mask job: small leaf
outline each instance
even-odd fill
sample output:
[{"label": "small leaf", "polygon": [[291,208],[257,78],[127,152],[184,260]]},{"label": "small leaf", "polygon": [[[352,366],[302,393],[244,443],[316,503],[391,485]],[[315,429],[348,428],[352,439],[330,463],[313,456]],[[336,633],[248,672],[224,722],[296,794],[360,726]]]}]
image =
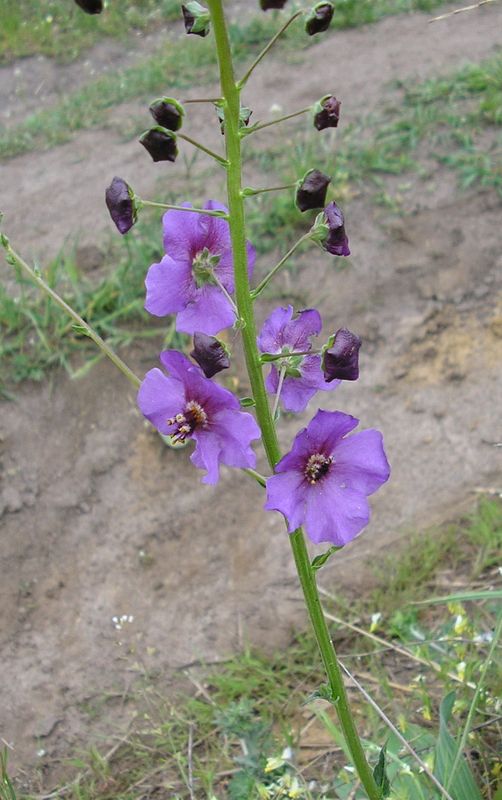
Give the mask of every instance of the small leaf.
[{"label": "small leaf", "polygon": [[255,401],[253,397],[242,397],[244,398],[240,398],[240,405],[243,407],[253,407],[256,405]]},{"label": "small leaf", "polygon": [[382,800],[390,796],[390,784],[386,772],[386,762],[385,758],[386,750],[386,744],[381,748],[378,761],[373,771],[373,776],[378,788],[380,791]]},{"label": "small leaf", "polygon": [[76,333],[85,336],[89,337],[89,332],[87,328],[82,325],[78,324],[74,323],[76,324],[72,324],[72,330]]},{"label": "small leaf", "polygon": [[455,692],[450,692],[442,701],[440,707],[440,728],[435,750],[435,762],[434,773],[443,786],[449,785],[450,794],[457,800],[482,800],[481,794],[467,762],[462,754],[456,767],[455,774],[450,774],[456,758],[457,744],[447,728],[455,700]]},{"label": "small leaf", "polygon": [[333,692],[330,686],[326,684],[322,684],[312,693],[306,698],[302,705],[305,705],[318,699],[322,699],[327,701],[333,705],[337,704],[339,699],[338,697],[334,698]]},{"label": "small leaf", "polygon": [[328,560],[334,553],[342,548],[337,546],[333,546],[326,551],[326,552],[315,557],[314,558],[311,563],[311,567],[314,572],[320,569]]}]

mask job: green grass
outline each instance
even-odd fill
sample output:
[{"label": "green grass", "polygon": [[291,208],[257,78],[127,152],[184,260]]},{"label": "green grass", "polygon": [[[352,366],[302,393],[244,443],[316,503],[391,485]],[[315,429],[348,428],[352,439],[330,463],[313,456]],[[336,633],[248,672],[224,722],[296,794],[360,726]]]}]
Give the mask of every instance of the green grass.
[{"label": "green grass", "polygon": [[[92,16],[83,13],[72,0],[18,0],[14,3],[10,0],[0,0],[0,63],[7,63],[16,58],[38,54],[43,54],[64,61],[70,61],[104,37],[123,38],[136,32],[155,29],[158,25],[181,19],[179,0],[119,0],[109,0],[103,14]],[[339,0],[333,27],[339,29],[375,22],[383,17],[416,9],[428,11],[439,5],[439,0]]]},{"label": "green grass", "polygon": [[[498,55],[482,63],[469,65],[444,78],[429,80],[417,85],[402,84],[402,102],[364,119],[356,126],[341,126],[336,132],[328,131],[320,135],[307,123],[288,139],[268,149],[260,149],[252,136],[247,143],[249,155],[259,170],[275,176],[272,180],[280,184],[302,175],[313,166],[332,176],[330,195],[343,205],[343,198],[356,190],[371,194],[375,200],[396,211],[400,210],[400,198],[388,194],[388,178],[417,174],[433,180],[437,166],[443,164],[455,172],[463,189],[475,185],[494,188],[502,196],[502,55]],[[261,251],[290,244],[305,227],[305,220],[297,213],[291,194],[266,194],[250,200],[248,219]]]},{"label": "green grass", "polygon": [[87,15],[71,0],[0,0],[0,63],[7,63],[16,58],[39,54],[57,58],[63,61],[71,61],[103,37],[123,38],[128,34],[151,29],[157,26],[180,18],[180,1],[174,0],[108,0],[106,10],[101,15]]},{"label": "green grass", "polygon": [[[191,670],[190,692],[163,698],[146,674],[142,688],[128,700],[137,711],[138,724],[118,748],[90,749],[87,756],[71,760],[79,774],[63,795],[78,800],[132,800],[139,797],[154,797],[244,800],[263,798],[298,797],[302,800],[361,800],[362,795],[356,790],[332,708],[325,703],[303,704],[324,679],[311,634],[298,634],[282,652],[270,656],[249,648],[217,668]],[[456,592],[500,585],[500,575],[495,567],[502,548],[502,504],[483,499],[474,515],[448,527],[408,538],[400,557],[382,560],[378,586],[362,596],[325,601],[328,612],[360,627],[359,634],[345,624],[333,624],[331,632],[342,660],[427,765],[438,770],[437,753],[459,741],[488,650],[500,601],[460,602],[417,606],[416,601],[446,593],[444,588],[454,574]],[[495,658],[486,673],[467,736],[466,759],[461,757],[459,771],[450,786],[455,800],[463,799],[461,785],[474,782],[467,800],[475,800],[479,785],[480,797],[493,800],[502,772],[498,748],[499,735],[498,700],[502,686],[501,662]],[[387,765],[392,780],[393,800],[438,800],[439,794],[374,711],[351,689],[352,704],[372,763],[376,763],[381,745],[387,741]],[[449,732],[438,733],[439,706],[452,690],[456,692]],[[3,795],[0,780],[0,797],[13,800],[6,782]],[[324,585],[330,577],[321,570],[320,581]]]}]

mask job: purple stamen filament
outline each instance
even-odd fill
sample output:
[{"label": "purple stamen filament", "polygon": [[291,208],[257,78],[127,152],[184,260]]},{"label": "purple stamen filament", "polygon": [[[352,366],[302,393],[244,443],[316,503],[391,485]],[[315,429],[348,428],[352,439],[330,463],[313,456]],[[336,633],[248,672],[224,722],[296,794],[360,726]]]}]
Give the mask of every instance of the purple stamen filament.
[{"label": "purple stamen filament", "polygon": [[167,425],[176,425],[177,429],[172,435],[173,442],[184,442],[193,432],[198,427],[205,427],[207,424],[207,415],[201,405],[195,401],[189,401],[186,406],[184,413],[179,413],[174,417],[167,420]]}]

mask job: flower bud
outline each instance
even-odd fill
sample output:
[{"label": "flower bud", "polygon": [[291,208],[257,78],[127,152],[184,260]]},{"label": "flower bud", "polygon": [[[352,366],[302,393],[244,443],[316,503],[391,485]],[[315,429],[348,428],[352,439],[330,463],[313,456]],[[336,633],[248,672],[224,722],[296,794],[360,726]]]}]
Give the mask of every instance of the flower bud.
[{"label": "flower bud", "polygon": [[[243,128],[248,126],[251,116],[253,112],[250,108],[241,106],[239,114],[239,129]],[[224,134],[225,130],[224,111],[221,106],[216,106],[216,110],[217,114],[220,124],[221,133]]]},{"label": "flower bud", "polygon": [[127,233],[135,223],[137,218],[137,207],[134,192],[130,186],[120,177],[114,177],[110,185],[106,190],[105,197],[107,206],[111,217],[117,228],[121,234]]},{"label": "flower bud", "polygon": [[350,255],[349,242],[345,231],[344,222],[344,216],[342,211],[334,201],[327,205],[324,211],[324,223],[328,228],[328,233],[325,239],[321,243],[324,249],[333,255],[344,256]]},{"label": "flower bud", "polygon": [[314,124],[317,130],[322,130],[331,127],[337,127],[339,122],[341,102],[333,96],[326,96],[316,105],[316,112],[314,116]]},{"label": "flower bud", "polygon": [[80,8],[87,13],[92,15],[101,13],[103,10],[103,0],[74,0]]},{"label": "flower bud", "polygon": [[175,162],[178,152],[175,133],[160,126],[157,126],[143,133],[139,140],[151,156],[154,162],[165,161]]},{"label": "flower bud", "polygon": [[262,10],[277,9],[281,9],[286,5],[287,0],[260,0],[260,6]]},{"label": "flower bud", "polygon": [[332,2],[318,2],[312,9],[306,18],[305,29],[307,33],[311,36],[318,33],[326,31],[329,27],[334,13],[334,6]]},{"label": "flower bud", "polygon": [[208,10],[199,3],[194,0],[181,6],[184,19],[185,29],[187,34],[192,34],[204,37],[209,33],[210,27],[210,14]]},{"label": "flower bud", "polygon": [[229,368],[230,364],[229,354],[224,344],[216,338],[201,332],[194,332],[193,338],[194,348],[189,355],[197,362],[202,369],[206,377],[210,378],[222,370]]},{"label": "flower bud", "polygon": [[295,201],[298,208],[301,212],[311,209],[322,208],[325,204],[326,195],[328,186],[331,181],[329,177],[318,170],[312,169],[306,173],[302,180],[298,181]]},{"label": "flower bud", "polygon": [[340,328],[329,340],[323,351],[322,363],[322,367],[325,379],[328,383],[336,379],[353,381],[358,379],[359,375],[359,366],[358,362],[359,352],[361,345],[361,339],[355,334],[346,328]]},{"label": "flower bud", "polygon": [[153,101],[149,107],[150,113],[157,124],[162,127],[172,131],[176,131],[180,129],[183,123],[184,109],[182,105],[175,99],[166,97],[162,97]]}]

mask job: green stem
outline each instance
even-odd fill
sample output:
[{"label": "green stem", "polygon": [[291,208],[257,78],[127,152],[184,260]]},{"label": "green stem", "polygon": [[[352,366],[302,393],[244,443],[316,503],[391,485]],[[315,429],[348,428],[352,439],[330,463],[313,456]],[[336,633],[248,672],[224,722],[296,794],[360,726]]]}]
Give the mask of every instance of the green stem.
[{"label": "green stem", "polygon": [[[244,200],[241,193],[242,179],[241,140],[239,133],[240,89],[244,82],[235,83],[229,39],[221,0],[208,0],[216,43],[224,105],[226,153],[228,161],[227,182],[228,203],[230,212],[230,229],[233,253],[236,301],[243,324],[242,333],[245,358],[256,407],[256,414],[261,429],[263,444],[272,470],[281,457],[278,440],[265,389],[259,354],[256,345],[256,330],[247,269],[244,206]],[[316,584],[302,530],[298,529],[289,537],[309,616],[312,624],[329,681],[341,727],[354,763],[369,800],[380,800],[380,793],[368,764],[350,711],[341,673],[322,610]]]},{"label": "green stem", "polygon": [[242,138],[258,131],[272,126],[304,114],[312,110],[310,106],[297,111],[264,123],[259,123],[248,128],[242,128],[240,134]]},{"label": "green stem", "polygon": [[177,133],[177,137],[182,139],[186,141],[202,151],[218,162],[221,165],[226,167],[228,163],[225,159],[196,140],[193,139],[185,134]]},{"label": "green stem", "polygon": [[275,275],[299,247],[304,242],[311,238],[311,233],[310,231],[300,238],[290,249],[265,277],[251,293],[252,299],[256,299],[262,292]]},{"label": "green stem", "polygon": [[124,362],[88,324],[85,320],[81,317],[47,284],[42,277],[25,262],[12,248],[7,237],[3,233],[0,237],[0,242],[5,250],[7,262],[18,267],[28,274],[33,281],[66,312],[85,333],[98,347],[132,383],[137,389],[140,385],[141,381]]},{"label": "green stem", "polygon": [[140,208],[141,207],[148,207],[197,213],[209,216],[217,217],[225,219],[228,219],[228,215],[224,211],[207,209],[201,209],[188,206],[182,206],[151,201],[142,199],[136,196],[135,198]]},{"label": "green stem", "polygon": [[305,12],[299,11],[294,14],[279,30],[272,38],[259,54],[245,74],[243,78],[237,83],[237,89],[240,90],[244,87],[248,80],[254,70],[273,46],[278,39],[295,20]]},{"label": "green stem", "polygon": [[279,186],[261,188],[259,189],[254,189],[250,187],[247,187],[242,190],[243,197],[249,197],[264,193],[284,190],[296,187],[296,182],[288,184]]},{"label": "green stem", "polygon": [[261,363],[266,364],[275,361],[286,359],[293,357],[300,356],[307,356],[318,355],[322,352],[320,350],[312,349],[311,350],[299,351],[290,351],[282,352],[277,354],[267,353],[262,353],[260,357]]}]

